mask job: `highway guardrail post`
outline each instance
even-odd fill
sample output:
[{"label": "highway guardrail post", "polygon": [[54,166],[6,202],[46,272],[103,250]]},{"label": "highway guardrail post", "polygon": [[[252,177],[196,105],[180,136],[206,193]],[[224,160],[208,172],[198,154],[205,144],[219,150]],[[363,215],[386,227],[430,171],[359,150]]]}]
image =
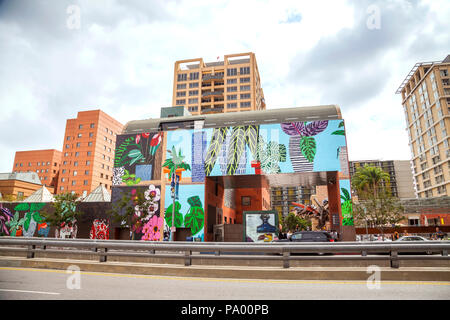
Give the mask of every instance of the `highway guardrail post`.
[{"label": "highway guardrail post", "polygon": [[362,251],[361,256],[367,256],[367,251]]},{"label": "highway guardrail post", "polygon": [[290,259],[290,252],[288,251],[283,251],[283,267],[285,268],[289,268],[290,266],[289,257]]},{"label": "highway guardrail post", "polygon": [[186,250],[185,253],[185,266],[190,266],[191,264],[191,255],[192,251],[188,250]]},{"label": "highway guardrail post", "polygon": [[106,248],[104,248],[103,251],[105,253],[104,255],[100,255],[100,260],[98,261],[103,262],[107,262],[107,253],[108,249]]},{"label": "highway guardrail post", "polygon": [[399,268],[398,253],[397,251],[390,251],[390,264],[391,268]]},{"label": "highway guardrail post", "polygon": [[29,245],[28,248],[27,254],[27,258],[34,258],[35,256],[35,252],[30,250],[34,250],[36,247],[36,245]]},{"label": "highway guardrail post", "polygon": [[442,250],[442,256],[448,256],[448,251],[446,250]]}]

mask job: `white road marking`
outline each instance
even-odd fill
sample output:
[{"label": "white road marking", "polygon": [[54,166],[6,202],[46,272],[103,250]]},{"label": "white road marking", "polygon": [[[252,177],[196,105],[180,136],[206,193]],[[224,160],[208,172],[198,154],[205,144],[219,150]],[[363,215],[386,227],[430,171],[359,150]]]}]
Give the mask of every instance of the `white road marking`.
[{"label": "white road marking", "polygon": [[14,292],[29,293],[45,294],[52,295],[58,295],[61,293],[49,292],[33,291],[21,290],[5,289],[0,289],[0,291],[10,292]]}]

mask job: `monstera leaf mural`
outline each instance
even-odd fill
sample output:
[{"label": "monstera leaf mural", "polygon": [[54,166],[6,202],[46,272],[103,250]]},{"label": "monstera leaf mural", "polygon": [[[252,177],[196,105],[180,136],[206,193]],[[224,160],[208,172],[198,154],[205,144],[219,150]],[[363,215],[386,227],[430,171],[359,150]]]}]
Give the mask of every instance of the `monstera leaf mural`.
[{"label": "monstera leaf mural", "polygon": [[[181,205],[178,201],[175,201],[175,221],[174,226],[178,228],[183,226],[183,215],[180,213]],[[170,228],[172,225],[172,220],[173,204],[171,204],[167,209],[165,215],[165,219],[166,223]]]},{"label": "monstera leaf mural", "polygon": [[290,136],[289,150],[290,156],[293,166],[295,172],[312,171],[317,148],[317,144],[314,136],[324,131],[328,125],[328,121],[314,121],[309,123],[305,122],[298,122],[282,123],[281,127],[284,132]]},{"label": "monstera leaf mural", "polygon": [[285,162],[287,157],[286,152],[286,146],[283,144],[279,144],[273,141],[268,142],[270,143],[265,143],[264,138],[260,136],[257,149],[256,160],[260,162],[261,169],[267,174],[281,173],[279,162]]},{"label": "monstera leaf mural", "polygon": [[188,213],[184,216],[184,226],[190,228],[193,236],[203,229],[204,221],[204,212],[202,204],[200,198],[197,196],[193,196],[187,199],[190,206]]},{"label": "monstera leaf mural", "polygon": [[342,201],[341,206],[342,213],[343,219],[343,225],[352,226],[354,225],[353,217],[352,212],[353,212],[350,194],[348,190],[344,188],[341,188],[342,195],[341,196]]}]

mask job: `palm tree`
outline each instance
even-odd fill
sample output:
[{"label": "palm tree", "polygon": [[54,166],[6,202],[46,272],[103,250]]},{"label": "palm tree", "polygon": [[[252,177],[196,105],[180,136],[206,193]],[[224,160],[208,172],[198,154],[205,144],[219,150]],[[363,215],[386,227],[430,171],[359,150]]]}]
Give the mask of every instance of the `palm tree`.
[{"label": "palm tree", "polygon": [[169,158],[164,162],[163,167],[165,167],[169,169],[170,170],[169,175],[169,179],[171,179],[173,173],[178,169],[190,170],[191,169],[189,164],[188,164],[183,161],[184,157],[181,153],[181,147],[177,155],[177,153],[175,148],[173,145],[172,150],[167,150],[172,156],[172,158]]},{"label": "palm tree", "polygon": [[390,181],[390,175],[384,171],[380,168],[366,165],[364,167],[358,168],[355,174],[352,179],[352,185],[361,196],[365,193],[373,193],[374,198],[377,198],[378,192],[380,188],[386,184],[388,185]]}]

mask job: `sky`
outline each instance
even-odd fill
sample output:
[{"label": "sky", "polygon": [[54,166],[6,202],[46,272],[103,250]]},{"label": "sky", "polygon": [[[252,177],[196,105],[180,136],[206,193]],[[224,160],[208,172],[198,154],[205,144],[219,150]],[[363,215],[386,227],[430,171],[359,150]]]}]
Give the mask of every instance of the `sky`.
[{"label": "sky", "polygon": [[267,109],[338,104],[345,119],[349,160],[381,159],[386,160],[409,160],[411,156],[400,95],[394,93],[416,62],[443,60],[450,52],[450,0],[410,1],[380,1],[358,0],[351,1],[249,0],[244,1],[176,0],[0,0],[0,172],[12,172],[15,151],[46,149],[62,149],[66,120],[77,116],[78,111],[101,109],[124,124],[131,120],[159,117],[161,107],[171,106],[174,61],[200,57],[209,63],[226,54],[255,52]]}]

